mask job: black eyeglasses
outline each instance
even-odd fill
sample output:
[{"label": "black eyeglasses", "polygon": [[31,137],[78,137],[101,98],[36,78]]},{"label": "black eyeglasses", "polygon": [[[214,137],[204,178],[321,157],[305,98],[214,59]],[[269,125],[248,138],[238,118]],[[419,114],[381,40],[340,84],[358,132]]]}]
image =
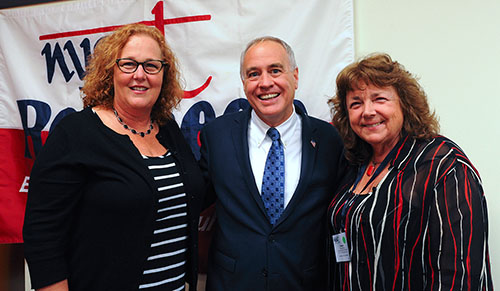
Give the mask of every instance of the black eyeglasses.
[{"label": "black eyeglasses", "polygon": [[116,60],[117,67],[123,72],[128,74],[133,73],[137,70],[138,66],[141,65],[146,73],[151,74],[156,74],[160,72],[164,66],[168,66],[167,62],[160,60],[150,60],[143,62],[138,62],[132,59],[128,58],[120,58]]}]

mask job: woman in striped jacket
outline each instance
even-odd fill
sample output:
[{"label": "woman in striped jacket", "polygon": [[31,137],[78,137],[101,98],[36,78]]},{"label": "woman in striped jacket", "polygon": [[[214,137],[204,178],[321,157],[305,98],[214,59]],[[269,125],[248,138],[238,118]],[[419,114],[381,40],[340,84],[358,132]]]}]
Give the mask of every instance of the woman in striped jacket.
[{"label": "woman in striped jacket", "polygon": [[374,54],[348,66],[337,77],[337,95],[329,101],[333,106],[334,115],[333,122],[343,138],[350,167],[329,207],[329,216],[332,234],[331,261],[332,289],[341,290],[493,290],[488,251],[488,223],[486,203],[479,174],[462,150],[454,142],[438,134],[439,125],[434,113],[430,111],[425,93],[414,77],[398,63],[385,54]]}]

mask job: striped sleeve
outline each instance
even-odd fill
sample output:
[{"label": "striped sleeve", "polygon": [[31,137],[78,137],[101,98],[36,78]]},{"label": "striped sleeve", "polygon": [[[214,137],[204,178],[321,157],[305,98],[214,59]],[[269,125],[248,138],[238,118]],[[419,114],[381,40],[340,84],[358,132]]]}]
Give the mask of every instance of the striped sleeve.
[{"label": "striped sleeve", "polygon": [[432,290],[492,290],[491,278],[485,274],[490,274],[487,244],[487,236],[488,224],[486,202],[482,188],[481,181],[477,173],[465,156],[457,149],[452,148],[436,166],[435,187],[431,189],[433,200],[429,206],[428,236],[424,247],[428,249],[425,259],[430,267],[427,274],[427,280]]}]

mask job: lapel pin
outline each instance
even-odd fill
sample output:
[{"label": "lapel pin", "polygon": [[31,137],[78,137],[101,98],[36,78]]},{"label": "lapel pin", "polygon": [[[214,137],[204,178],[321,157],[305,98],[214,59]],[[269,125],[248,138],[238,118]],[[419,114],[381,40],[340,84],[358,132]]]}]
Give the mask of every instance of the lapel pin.
[{"label": "lapel pin", "polygon": [[310,142],[313,148],[317,147],[316,146],[316,142],[313,140],[310,141]]}]

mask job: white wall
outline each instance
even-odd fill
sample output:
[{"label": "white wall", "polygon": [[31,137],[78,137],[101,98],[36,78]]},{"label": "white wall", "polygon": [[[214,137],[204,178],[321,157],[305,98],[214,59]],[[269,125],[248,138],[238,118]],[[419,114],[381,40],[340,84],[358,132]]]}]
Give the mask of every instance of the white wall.
[{"label": "white wall", "polygon": [[390,54],[392,58],[403,64],[409,71],[417,75],[428,96],[430,104],[440,118],[441,133],[458,143],[472,161],[481,174],[489,211],[489,246],[494,283],[500,283],[500,232],[495,230],[500,223],[500,196],[499,157],[497,150],[500,143],[500,96],[498,87],[500,83],[500,0],[466,1],[440,0],[436,1],[426,0],[413,1],[405,0],[354,0],[355,52],[357,59],[373,52],[385,52]]}]

